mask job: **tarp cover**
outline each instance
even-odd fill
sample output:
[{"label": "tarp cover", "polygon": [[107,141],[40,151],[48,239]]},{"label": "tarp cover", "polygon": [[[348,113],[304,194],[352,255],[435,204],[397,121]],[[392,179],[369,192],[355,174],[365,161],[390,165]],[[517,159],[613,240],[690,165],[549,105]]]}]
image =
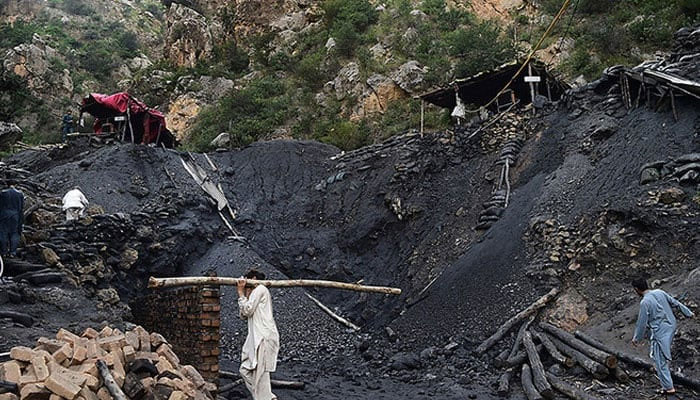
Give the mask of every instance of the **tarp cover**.
[{"label": "tarp cover", "polygon": [[[168,147],[173,147],[172,140],[172,135],[167,129],[164,116],[160,111],[150,108],[144,103],[125,92],[120,92],[110,95],[92,93],[83,99],[83,105],[80,112],[86,112],[92,115],[96,118],[94,129],[95,133],[101,133],[102,124],[104,121],[114,117],[126,115],[130,117],[131,126],[134,131],[134,139],[138,141],[139,137],[142,144],[149,144],[157,141],[162,142]],[[158,139],[160,133],[160,141]],[[127,107],[129,111],[127,114]]]}]

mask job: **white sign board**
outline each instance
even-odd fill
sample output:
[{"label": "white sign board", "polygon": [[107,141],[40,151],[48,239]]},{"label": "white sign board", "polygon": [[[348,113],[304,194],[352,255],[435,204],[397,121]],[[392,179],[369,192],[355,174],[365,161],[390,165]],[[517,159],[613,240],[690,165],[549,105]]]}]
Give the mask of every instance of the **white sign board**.
[{"label": "white sign board", "polygon": [[126,119],[126,117],[124,116],[115,116],[114,119],[114,121],[125,121]]},{"label": "white sign board", "polygon": [[525,78],[524,76],[524,81],[528,83],[533,82],[541,82],[541,77],[539,76],[526,76]]}]

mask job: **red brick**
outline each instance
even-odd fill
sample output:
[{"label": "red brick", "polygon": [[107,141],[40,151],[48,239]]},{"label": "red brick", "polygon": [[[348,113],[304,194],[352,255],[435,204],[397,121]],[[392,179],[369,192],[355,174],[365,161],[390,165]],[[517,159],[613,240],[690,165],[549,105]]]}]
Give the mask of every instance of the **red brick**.
[{"label": "red brick", "polygon": [[26,362],[30,362],[31,360],[36,354],[33,350],[27,347],[23,346],[18,346],[12,348],[10,352],[10,357],[14,360]]},{"label": "red brick", "polygon": [[80,386],[73,383],[66,379],[63,374],[54,373],[46,380],[45,385],[47,389],[56,394],[69,400],[74,399],[81,390]]}]

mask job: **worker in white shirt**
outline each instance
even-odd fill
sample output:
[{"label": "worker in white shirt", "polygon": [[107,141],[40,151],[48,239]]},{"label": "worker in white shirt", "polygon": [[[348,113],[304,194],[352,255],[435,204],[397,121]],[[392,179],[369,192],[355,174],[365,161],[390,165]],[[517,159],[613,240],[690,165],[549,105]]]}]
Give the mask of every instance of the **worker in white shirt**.
[{"label": "worker in white shirt", "polygon": [[248,334],[242,350],[241,363],[239,371],[254,400],[274,400],[278,398],[271,391],[270,373],[276,370],[277,357],[279,350],[279,334],[273,317],[270,291],[263,285],[258,285],[253,288],[246,287],[246,279],[264,280],[266,275],[253,269],[245,275],[245,279],[240,279],[237,286],[238,296],[238,301],[240,317],[248,320]]},{"label": "worker in white shirt", "polygon": [[62,200],[62,210],[66,212],[66,220],[69,221],[78,219],[84,215],[84,210],[88,207],[89,203],[87,199],[84,194],[80,190],[80,188],[76,186],[75,188],[71,190],[66,193]]}]

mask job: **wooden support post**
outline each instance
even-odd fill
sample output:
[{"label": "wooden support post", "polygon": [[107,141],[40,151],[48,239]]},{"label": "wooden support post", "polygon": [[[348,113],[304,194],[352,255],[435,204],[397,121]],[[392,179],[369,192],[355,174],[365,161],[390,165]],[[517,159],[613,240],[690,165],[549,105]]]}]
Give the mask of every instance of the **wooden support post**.
[{"label": "wooden support post", "polygon": [[591,359],[582,353],[576,350],[564,343],[552,337],[549,338],[561,352],[570,357],[590,373],[597,379],[605,379],[609,374],[609,370],[603,365]]},{"label": "wooden support post", "polygon": [[[398,288],[376,286],[370,286],[341,282],[322,280],[307,280],[303,279],[289,280],[260,280],[244,279],[247,286],[251,286],[262,285],[275,288],[292,287],[321,287],[363,292],[400,295],[402,290]],[[218,277],[188,277],[166,278],[158,278],[150,277],[148,285],[149,288],[159,288],[179,286],[214,286],[221,285],[236,286],[241,279],[240,278]]]},{"label": "wooden support post", "polygon": [[531,369],[527,364],[523,364],[521,371],[521,383],[524,391],[528,400],[543,400],[543,398],[540,394],[536,389],[533,383],[532,378]]},{"label": "wooden support post", "polygon": [[478,354],[482,354],[497,342],[514,326],[519,322],[530,316],[546,305],[550,301],[557,296],[559,292],[559,288],[553,288],[548,293],[541,297],[529,306],[508,320],[492,335],[479,345],[475,351]]},{"label": "wooden support post", "polygon": [[424,133],[424,104],[425,102],[422,98],[421,100],[420,119],[420,133],[422,137]]},{"label": "wooden support post", "polygon": [[532,339],[531,333],[529,331],[525,331],[523,338],[523,346],[524,346],[528,356],[529,364],[532,370],[533,382],[538,392],[544,397],[548,399],[552,399],[555,396],[551,386],[546,379],[544,368],[538,354]]},{"label": "wooden support post", "polygon": [[548,75],[546,75],[545,79],[546,87],[547,91],[548,99],[551,103],[552,100],[551,89]]},{"label": "wooden support post", "polygon": [[544,347],[553,359],[564,366],[568,368],[573,367],[575,363],[570,357],[567,357],[562,354],[551,341],[548,336],[544,334],[537,331],[532,331],[532,335],[541,342]]},{"label": "wooden support post", "polygon": [[675,121],[678,122],[678,116],[675,103],[675,97],[673,89],[669,89],[671,101],[672,111],[674,118]]},{"label": "wooden support post", "polygon": [[333,319],[351,329],[358,331],[360,330],[360,327],[356,325],[344,318],[338,315],[331,310],[317,299],[311,295],[307,293],[305,293],[307,297],[326,313]]},{"label": "wooden support post", "polygon": [[104,360],[97,360],[96,365],[99,372],[103,380],[105,386],[114,400],[128,400],[126,396],[116,382],[114,378],[111,374]]},{"label": "wooden support post", "polygon": [[[535,89],[534,84],[533,82],[529,82],[530,91],[531,97],[531,102],[534,106],[535,100]],[[531,63],[528,63],[528,76],[532,76],[532,68]]]},{"label": "wooden support post", "polygon": [[558,391],[565,395],[571,399],[576,400],[598,400],[598,398],[589,394],[585,391],[577,388],[567,383],[566,382],[550,373],[547,373],[547,377],[552,386]]},{"label": "wooden support post", "polygon": [[617,358],[613,355],[605,352],[575,338],[575,336],[559,328],[547,323],[540,323],[540,327],[549,333],[553,335],[563,342],[584,354],[588,357],[604,365],[609,368],[615,368],[617,365]]}]

